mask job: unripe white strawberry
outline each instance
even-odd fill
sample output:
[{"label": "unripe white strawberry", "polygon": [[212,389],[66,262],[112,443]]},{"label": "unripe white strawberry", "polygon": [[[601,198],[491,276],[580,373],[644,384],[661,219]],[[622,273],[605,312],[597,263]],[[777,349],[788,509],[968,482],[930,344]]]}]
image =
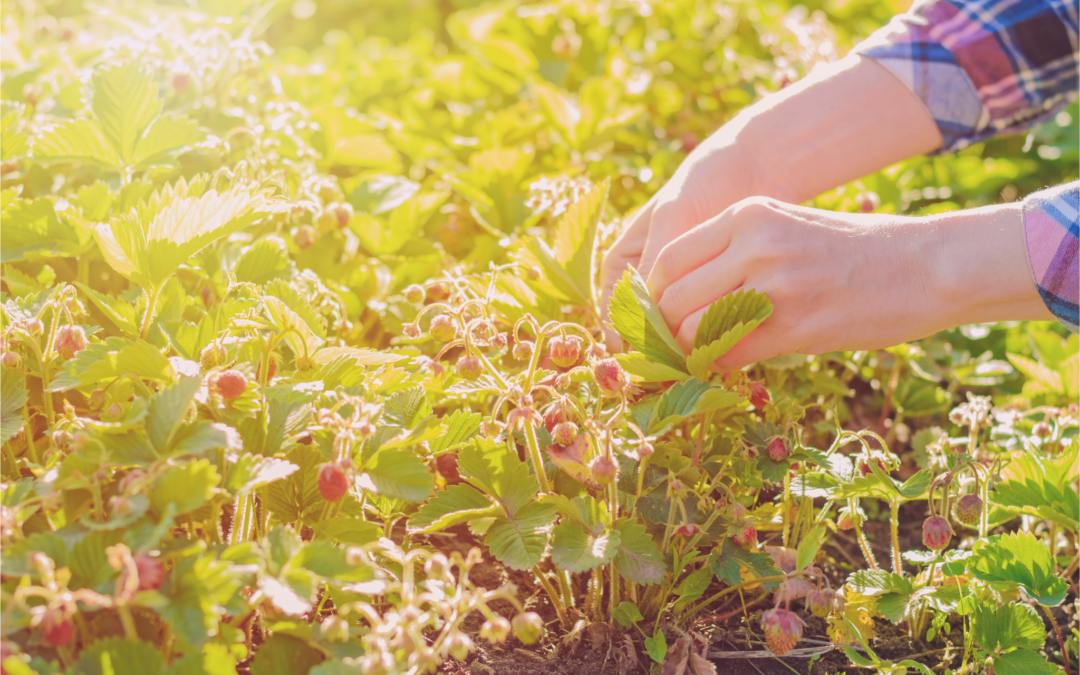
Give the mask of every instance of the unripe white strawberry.
[{"label": "unripe white strawberry", "polygon": [[968,494],[961,497],[957,502],[954,510],[954,514],[957,520],[966,525],[970,525],[978,522],[981,516],[983,508],[983,502],[981,498],[974,494]]},{"label": "unripe white strawberry", "polygon": [[576,424],[570,421],[566,421],[556,425],[552,434],[553,440],[557,443],[563,445],[569,445],[576,437],[578,432],[578,428]]},{"label": "unripe white strawberry", "polygon": [[931,516],[924,521],[922,532],[922,540],[924,544],[928,549],[939,552],[947,548],[953,534],[952,528],[946,519],[940,516]]},{"label": "unripe white strawberry", "polygon": [[801,639],[804,623],[798,616],[788,610],[781,608],[777,608],[763,613],[762,625],[768,647],[777,656],[782,656],[788,653]]},{"label": "unripe white strawberry", "polygon": [[577,362],[580,356],[581,346],[581,339],[575,336],[566,336],[568,337],[554,336],[549,342],[549,355],[552,361],[557,366],[561,368],[568,368],[574,366]]}]

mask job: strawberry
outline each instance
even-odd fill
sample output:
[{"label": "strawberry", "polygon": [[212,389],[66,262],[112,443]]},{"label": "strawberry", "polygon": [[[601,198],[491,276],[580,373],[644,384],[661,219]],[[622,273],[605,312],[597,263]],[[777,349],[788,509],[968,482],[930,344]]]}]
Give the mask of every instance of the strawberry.
[{"label": "strawberry", "polygon": [[470,380],[474,380],[478,378],[482,371],[483,367],[478,357],[474,355],[467,354],[458,359],[457,365],[458,373],[463,379]]},{"label": "strawberry", "polygon": [[605,455],[600,455],[589,462],[589,466],[590,472],[594,480],[602,485],[606,485],[612,483],[615,479],[617,474],[618,468],[614,461],[609,457]]},{"label": "strawberry", "polygon": [[822,618],[828,615],[831,611],[835,602],[836,594],[832,589],[825,589],[812,591],[806,595],[806,607],[815,616]]},{"label": "strawberry", "polygon": [[625,389],[628,383],[628,377],[616,359],[612,358],[608,358],[597,362],[593,367],[593,374],[602,394],[616,395],[621,391]]},{"label": "strawberry", "polygon": [[436,457],[434,461],[436,471],[446,480],[447,484],[456,484],[462,482],[458,470],[458,463],[456,453],[446,453]]},{"label": "strawberry", "polygon": [[698,145],[698,140],[695,134],[691,131],[687,131],[682,135],[681,142],[682,150],[689,155]]},{"label": "strawberry", "polygon": [[770,442],[768,446],[768,452],[771,459],[776,462],[780,462],[786,459],[791,453],[790,449],[785,441],[782,437],[777,437]]},{"label": "strawberry", "polygon": [[54,647],[62,647],[68,644],[71,640],[73,636],[73,627],[71,622],[60,609],[48,609],[41,624],[42,634],[46,643]]},{"label": "strawberry", "polygon": [[161,562],[156,558],[152,557],[145,553],[140,553],[133,558],[138,572],[138,590],[142,591],[157,590],[162,584],[165,575],[165,571]]},{"label": "strawberry", "polygon": [[512,353],[515,360],[522,362],[528,362],[532,357],[535,349],[535,345],[533,342],[523,340],[516,343],[513,348]]},{"label": "strawberry", "polygon": [[214,382],[214,387],[219,395],[224,399],[229,400],[234,399],[240,396],[245,392],[247,385],[246,377],[239,371],[232,369],[228,369],[218,374]]},{"label": "strawberry", "polygon": [[786,609],[778,608],[763,613],[762,625],[768,647],[777,656],[782,656],[789,652],[801,639],[804,623],[798,616]]},{"label": "strawberry", "polygon": [[560,368],[568,368],[574,366],[577,362],[580,356],[581,348],[581,339],[575,336],[564,337],[556,336],[551,339],[549,343],[549,355],[553,363]]},{"label": "strawberry", "polygon": [[318,476],[318,488],[323,499],[329,502],[336,502],[341,500],[348,492],[349,484],[346,474],[342,467],[338,464],[333,463],[323,464]]},{"label": "strawberry", "polygon": [[976,523],[982,514],[983,506],[982,498],[974,494],[968,494],[961,497],[957,502],[954,510],[954,514],[957,520],[966,525],[970,525]]},{"label": "strawberry", "polygon": [[18,353],[9,351],[4,353],[0,360],[5,368],[16,369],[22,364],[22,358]]},{"label": "strawberry", "polygon": [[554,403],[544,415],[544,425],[549,434],[554,436],[555,428],[559,425],[568,421],[568,417],[564,408],[561,403]]},{"label": "strawberry", "polygon": [[429,329],[431,337],[438,342],[445,343],[452,341],[457,337],[457,328],[449,315],[441,314],[432,319]]},{"label": "strawberry", "polygon": [[747,522],[739,526],[733,537],[735,544],[743,548],[747,548],[757,541],[757,535],[756,528]]},{"label": "strawberry", "polygon": [[516,637],[523,643],[527,645],[535,643],[544,635],[545,629],[543,620],[536,612],[523,612],[515,617],[512,622],[513,631]]},{"label": "strawberry", "polygon": [[922,540],[924,544],[928,549],[939,552],[947,548],[953,534],[952,528],[946,519],[940,516],[931,516],[924,521],[922,529]]},{"label": "strawberry", "polygon": [[699,526],[692,524],[684,524],[678,528],[675,532],[676,535],[689,536],[694,536],[700,532],[701,530]]},{"label": "strawberry", "polygon": [[552,435],[555,442],[561,445],[570,445],[577,436],[578,432],[578,428],[576,424],[569,421],[557,424]]},{"label": "strawberry", "polygon": [[419,304],[423,302],[425,297],[425,293],[424,288],[416,284],[411,284],[404,289],[404,295],[406,300],[410,303],[415,304]]},{"label": "strawberry", "polygon": [[208,370],[224,364],[227,357],[225,347],[218,341],[214,340],[204,347],[200,354],[200,362],[204,369]]},{"label": "strawberry", "polygon": [[495,615],[490,619],[484,622],[480,629],[480,637],[494,643],[501,643],[505,642],[511,630],[510,622],[502,616]]},{"label": "strawberry", "polygon": [[311,225],[301,225],[296,230],[293,235],[294,244],[301,250],[305,250],[309,248],[315,243],[317,236],[317,231]]},{"label": "strawberry", "polygon": [[764,380],[759,381],[754,381],[750,383],[750,389],[749,400],[756,410],[760,410],[771,401],[770,396],[764,385]]},{"label": "strawberry", "polygon": [[87,347],[87,340],[85,332],[81,326],[71,325],[65,325],[60,327],[57,331],[55,339],[55,347],[60,356],[66,360],[70,359],[77,353]]},{"label": "strawberry", "polygon": [[402,331],[404,336],[411,339],[416,339],[420,337],[421,332],[418,325],[414,323],[404,323]]}]

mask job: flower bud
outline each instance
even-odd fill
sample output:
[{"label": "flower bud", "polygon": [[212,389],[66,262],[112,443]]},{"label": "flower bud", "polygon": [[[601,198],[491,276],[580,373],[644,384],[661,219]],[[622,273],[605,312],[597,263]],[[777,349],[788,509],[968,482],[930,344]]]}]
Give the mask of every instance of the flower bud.
[{"label": "flower bud", "polygon": [[804,623],[798,616],[788,610],[779,607],[764,613],[762,619],[762,625],[768,648],[777,656],[782,656],[789,652],[801,639]]},{"label": "flower bud", "polygon": [[337,615],[330,615],[324,619],[320,624],[320,631],[323,637],[327,642],[340,644],[347,643],[350,637],[349,622]]},{"label": "flower bud", "polygon": [[655,450],[654,446],[650,443],[646,441],[641,443],[638,447],[636,452],[639,460],[644,460],[654,454]]},{"label": "flower bud", "polygon": [[0,362],[2,362],[3,366],[10,369],[17,369],[22,363],[22,358],[17,352],[7,351],[0,358]]},{"label": "flower bud", "polygon": [[452,341],[457,337],[458,330],[451,316],[444,314],[440,314],[432,319],[429,329],[429,333],[434,340],[438,342],[445,343]]},{"label": "flower bud", "polygon": [[420,329],[418,325],[414,323],[407,323],[403,325],[403,333],[406,337],[411,339],[415,339],[419,338],[421,333]]},{"label": "flower bud", "polygon": [[554,336],[549,342],[549,356],[554,364],[561,368],[568,368],[574,366],[577,362],[580,356],[581,346],[581,339],[575,336],[566,336],[568,337]]},{"label": "flower bud", "polygon": [[570,421],[566,421],[556,425],[552,434],[553,440],[557,443],[563,445],[569,445],[576,437],[578,433],[578,428],[576,424]]},{"label": "flower bud", "polygon": [[1033,430],[1034,435],[1042,439],[1049,437],[1051,433],[1051,427],[1044,421],[1035,424]]},{"label": "flower bud", "polygon": [[675,532],[676,535],[688,536],[688,537],[697,535],[701,531],[700,527],[694,524],[684,524],[677,528]]},{"label": "flower bud", "polygon": [[526,271],[526,275],[529,280],[534,281],[539,280],[542,276],[542,272],[538,266],[532,266]]},{"label": "flower bud", "polygon": [[494,643],[504,643],[509,635],[511,628],[510,622],[502,616],[497,615],[492,618],[484,622],[479,633],[480,637]]},{"label": "flower bud", "polygon": [[790,456],[791,452],[785,440],[781,437],[776,437],[768,444],[768,452],[771,459],[776,462],[780,462],[786,459]]},{"label": "flower bud", "polygon": [[922,539],[923,543],[928,549],[939,552],[943,550],[948,546],[953,534],[952,528],[946,519],[940,516],[931,516],[924,521],[922,529]]},{"label": "flower bud", "polygon": [[602,485],[607,485],[612,483],[617,476],[618,468],[615,462],[609,457],[605,455],[600,455],[589,462],[589,467],[592,478],[598,483]]},{"label": "flower bud", "polygon": [[527,645],[535,643],[542,638],[545,632],[545,627],[542,619],[536,612],[525,612],[518,615],[513,619],[512,624],[513,631],[516,637],[523,643]]},{"label": "flower bud", "polygon": [[55,447],[62,449],[69,447],[72,441],[72,436],[68,431],[59,429],[53,432],[51,438]]},{"label": "flower bud", "polygon": [[425,297],[425,292],[423,288],[415,283],[405,288],[404,295],[408,302],[414,304],[419,304],[423,302]]},{"label": "flower bud", "polygon": [[471,638],[465,633],[458,632],[449,636],[447,647],[450,655],[455,659],[461,661],[465,660],[474,648],[474,644]]},{"label": "flower bud", "polygon": [[968,494],[961,497],[957,502],[954,510],[954,514],[957,520],[962,523],[968,525],[974,524],[980,519],[983,508],[983,503],[981,498],[974,494]]},{"label": "flower bud", "polygon": [[482,372],[483,368],[481,361],[476,355],[467,354],[458,359],[457,366],[458,373],[463,379],[470,380],[476,380]]},{"label": "flower bud", "polygon": [[107,414],[115,419],[120,418],[123,413],[123,408],[118,404],[114,404],[107,409]]},{"label": "flower bud", "polygon": [[417,358],[417,362],[421,368],[428,372],[433,377],[438,377],[444,374],[445,368],[437,361],[429,357],[423,356]]},{"label": "flower bud", "polygon": [[296,359],[295,364],[296,369],[301,372],[310,372],[315,366],[315,362],[311,357],[305,356],[301,356]]},{"label": "flower bud", "polygon": [[44,330],[44,326],[41,320],[36,318],[28,319],[24,322],[24,329],[32,336],[41,336]]},{"label": "flower bud", "polygon": [[359,547],[354,546],[346,548],[346,561],[348,565],[355,567],[363,563],[366,559],[363,549]]},{"label": "flower bud", "polygon": [[60,327],[57,331],[55,339],[55,347],[60,356],[66,360],[73,358],[76,353],[83,350],[87,347],[87,339],[84,331],[81,326],[73,325],[65,325]]},{"label": "flower bud", "polygon": [[612,358],[608,358],[597,362],[593,367],[593,375],[602,393],[609,395],[617,395],[628,385],[628,379],[626,374],[616,359]]}]

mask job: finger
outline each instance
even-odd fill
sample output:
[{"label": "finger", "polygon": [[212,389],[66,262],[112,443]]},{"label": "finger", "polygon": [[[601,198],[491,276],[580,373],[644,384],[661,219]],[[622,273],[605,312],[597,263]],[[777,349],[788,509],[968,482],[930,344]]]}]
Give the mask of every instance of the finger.
[{"label": "finger", "polygon": [[630,218],[628,225],[612,247],[605,255],[601,267],[601,284],[600,307],[602,315],[602,327],[608,348],[613,351],[621,351],[621,339],[616,332],[608,326],[608,311],[613,288],[625,272],[627,265],[638,267],[648,233],[653,210],[657,200],[656,195]]},{"label": "finger", "polygon": [[662,292],[657,306],[673,333],[677,333],[690,315],[700,310],[704,311],[713,302],[740,287],[745,281],[746,267],[736,252],[726,248],[726,252],[713,258],[670,284]]},{"label": "finger", "polygon": [[705,265],[725,252],[731,244],[731,234],[732,214],[726,211],[677,238],[664,247],[658,256],[646,282],[651,295],[657,301],[662,298],[667,288],[681,279]]},{"label": "finger", "polygon": [[673,201],[657,205],[653,214],[652,221],[640,263],[639,271],[644,278],[648,278],[661,252],[668,244],[691,230],[699,222],[695,217],[692,210],[679,201]]}]

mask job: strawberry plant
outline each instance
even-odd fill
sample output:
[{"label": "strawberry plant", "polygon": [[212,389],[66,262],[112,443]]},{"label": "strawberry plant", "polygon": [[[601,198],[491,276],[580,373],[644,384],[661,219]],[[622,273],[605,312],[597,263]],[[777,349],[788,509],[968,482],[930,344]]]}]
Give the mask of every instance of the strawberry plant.
[{"label": "strawberry plant", "polygon": [[[422,2],[414,6],[256,3],[5,6],[0,119],[0,503],[2,666],[5,673],[286,674],[512,672],[514,655],[548,669],[713,673],[731,658],[820,671],[1052,673],[1076,667],[1077,575],[1080,343],[1058,326],[1034,322],[965,327],[881,351],[781,356],[730,374],[709,367],[773,314],[767,295],[739,290],[709,305],[688,352],[674,338],[638,272],[627,268],[603,314],[597,266],[630,212],[645,202],[703,138],[760,94],[782,87],[890,18],[885,8],[860,0],[827,16],[790,3],[706,7],[695,2],[525,5]],[[914,159],[817,198],[817,206],[839,210],[929,212],[982,204],[1076,176],[1072,117],[953,156]],[[618,354],[604,347],[605,327],[623,340]]]}]

